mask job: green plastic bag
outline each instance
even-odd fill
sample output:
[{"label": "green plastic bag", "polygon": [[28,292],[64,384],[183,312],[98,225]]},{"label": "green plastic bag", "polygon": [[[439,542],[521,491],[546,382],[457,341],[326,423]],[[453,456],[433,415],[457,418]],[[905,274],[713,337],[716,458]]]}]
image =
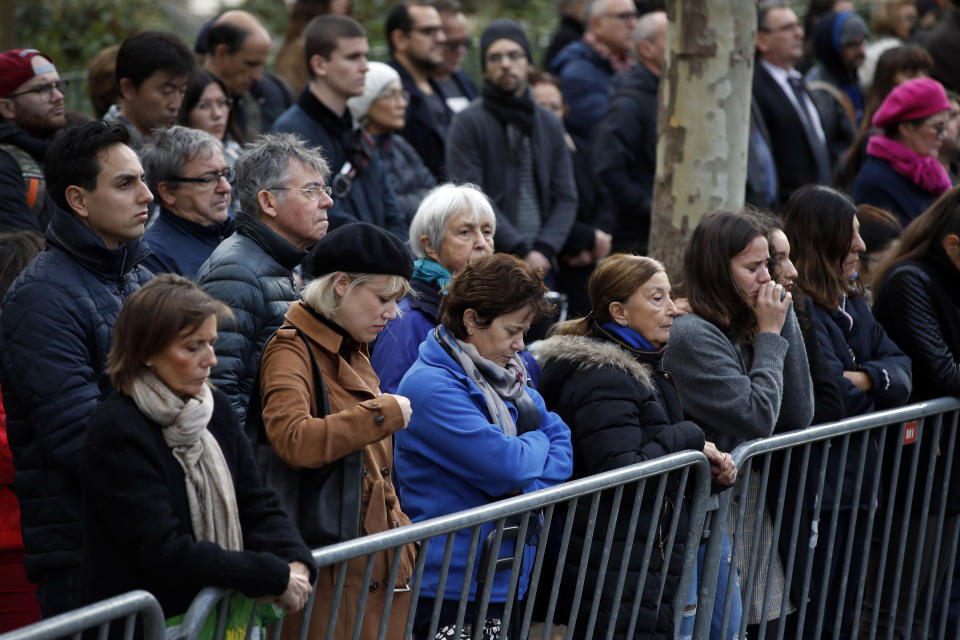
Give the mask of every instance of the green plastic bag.
[{"label": "green plastic bag", "polygon": [[[285,611],[276,605],[257,603],[253,599],[238,593],[232,593],[230,600],[223,639],[215,638],[219,607],[210,613],[207,617],[196,640],[244,640],[253,614],[252,623],[254,627],[251,631],[250,636],[251,640],[263,640],[267,639],[266,628],[283,618]],[[167,619],[165,624],[168,628],[180,625],[183,621],[185,614],[181,614]]]}]

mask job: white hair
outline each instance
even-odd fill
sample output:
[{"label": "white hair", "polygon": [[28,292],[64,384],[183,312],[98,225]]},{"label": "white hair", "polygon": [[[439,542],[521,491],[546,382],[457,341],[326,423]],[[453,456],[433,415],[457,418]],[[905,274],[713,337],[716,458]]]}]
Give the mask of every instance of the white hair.
[{"label": "white hair", "polygon": [[439,252],[447,226],[454,215],[466,210],[472,213],[474,222],[489,222],[494,232],[496,228],[496,220],[492,206],[488,198],[478,186],[471,184],[458,185],[447,183],[436,187],[429,191],[420,204],[409,227],[409,247],[416,258],[428,258],[420,241],[421,236],[426,236],[431,246]]}]

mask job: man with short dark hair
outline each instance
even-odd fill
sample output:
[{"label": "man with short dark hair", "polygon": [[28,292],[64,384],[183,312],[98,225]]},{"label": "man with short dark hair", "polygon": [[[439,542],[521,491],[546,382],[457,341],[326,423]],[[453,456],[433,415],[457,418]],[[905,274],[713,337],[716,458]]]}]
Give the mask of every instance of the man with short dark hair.
[{"label": "man with short dark hair", "polygon": [[346,105],[348,98],[363,94],[369,47],[363,27],[349,16],[322,15],[313,19],[304,31],[306,61],[312,78],[295,104],[276,120],[274,131],[296,133],[311,146],[321,148],[330,164],[334,202],[330,212],[332,227],[356,221],[369,222],[405,239],[407,226],[386,176],[385,169],[363,138],[363,131],[356,126]]},{"label": "man with short dark hair", "polygon": [[147,207],[152,198],[136,153],[128,146],[129,132],[120,123],[97,120],[64,130],[52,143],[46,157],[47,194],[57,206],[46,233],[47,249],[32,262],[8,291],[0,318],[0,380],[7,417],[8,437],[16,468],[14,487],[20,504],[27,577],[39,585],[38,594],[44,618],[83,605],[80,572],[82,541],[80,468],[86,425],[92,412],[108,390],[107,357],[114,322],[125,299],[153,276],[139,265],[148,251],[141,239],[148,216]]},{"label": "man with short dark hair", "polygon": [[391,56],[389,63],[399,72],[404,90],[409,94],[405,125],[400,134],[417,150],[425,164],[439,181],[446,181],[445,156],[445,140],[453,113],[446,101],[446,96],[433,76],[444,64],[444,47],[447,37],[438,10],[424,2],[398,3],[392,7],[385,20],[385,29]]},{"label": "man with short dark hair", "polygon": [[195,279],[206,292],[227,304],[233,312],[233,321],[225,323],[216,345],[218,362],[211,372],[211,382],[228,395],[242,425],[263,349],[273,332],[283,324],[283,318],[290,303],[300,297],[292,270],[305,259],[308,250],[328,231],[327,210],[332,204],[325,182],[329,176],[328,166],[319,151],[310,149],[293,134],[264,135],[241,155],[235,166],[241,210],[237,215],[237,230],[214,250],[198,270]]},{"label": "man with short dark hair", "polygon": [[185,94],[188,81],[194,67],[193,54],[180,38],[174,34],[156,31],[145,31],[126,38],[121,45],[117,55],[116,72],[117,85],[120,95],[120,102],[109,109],[103,119],[119,121],[127,127],[130,133],[130,146],[138,152],[155,129],[170,127],[174,124]]},{"label": "man with short dark hair", "polygon": [[754,68],[752,95],[769,135],[769,145],[773,158],[779,183],[779,204],[784,203],[795,190],[808,183],[831,184],[830,161],[820,117],[800,73],[794,68],[803,56],[804,31],[794,12],[784,0],[766,0],[759,5],[756,40],[757,62]]},{"label": "man with short dark hair", "polygon": [[52,60],[35,49],[18,49],[0,53],[0,232],[27,230],[44,232],[56,205],[47,197],[43,171],[44,157],[52,136],[66,124],[64,98],[68,82],[61,80]]},{"label": "man with short dark hair", "polygon": [[495,242],[498,250],[513,253],[547,274],[555,264],[557,255],[565,243],[576,216],[577,198],[570,154],[564,139],[562,122],[553,113],[534,103],[527,79],[532,60],[529,41],[523,28],[516,21],[500,19],[489,23],[481,37],[481,53],[485,84],[482,98],[455,116],[450,131],[447,158],[451,176],[456,182],[476,184],[491,198],[497,220]]},{"label": "man with short dark hair", "polygon": [[205,53],[204,66],[222,79],[234,101],[233,116],[243,132],[246,140],[254,140],[262,133],[270,130],[277,117],[293,104],[292,89],[278,77],[264,70],[271,48],[271,37],[258,19],[249,12],[234,9],[219,16],[206,32],[203,48]]},{"label": "man with short dark hair", "polygon": [[447,105],[454,114],[462,111],[477,95],[477,90],[472,80],[462,68],[462,63],[471,44],[466,19],[459,0],[433,0],[432,5],[439,13],[446,39],[442,45],[443,63],[433,71],[432,77],[440,87]]},{"label": "man with short dark hair", "polygon": [[224,158],[222,143],[206,131],[176,125],[168,129],[159,131],[143,151],[142,158],[149,186],[159,207],[159,215],[144,236],[152,252],[144,264],[155,274],[175,273],[192,279],[200,266],[223,240],[233,232],[234,226],[230,213],[232,171]]}]

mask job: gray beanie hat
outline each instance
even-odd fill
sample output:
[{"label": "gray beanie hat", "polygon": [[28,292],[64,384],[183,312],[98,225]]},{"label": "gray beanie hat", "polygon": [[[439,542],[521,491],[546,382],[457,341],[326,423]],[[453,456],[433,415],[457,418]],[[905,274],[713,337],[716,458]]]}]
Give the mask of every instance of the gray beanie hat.
[{"label": "gray beanie hat", "polygon": [[352,97],[347,100],[347,106],[354,120],[363,125],[368,111],[373,101],[377,99],[386,88],[395,82],[400,83],[399,73],[392,66],[379,62],[370,61],[364,80],[364,91],[361,95]]}]

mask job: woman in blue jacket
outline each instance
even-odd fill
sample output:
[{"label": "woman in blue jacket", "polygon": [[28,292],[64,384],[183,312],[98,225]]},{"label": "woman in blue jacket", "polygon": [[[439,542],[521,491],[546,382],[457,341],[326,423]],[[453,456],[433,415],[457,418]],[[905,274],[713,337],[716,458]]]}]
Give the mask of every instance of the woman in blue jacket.
[{"label": "woman in blue jacket", "polygon": [[[858,277],[859,255],[867,249],[860,235],[856,207],[848,196],[830,187],[811,185],[800,189],[793,194],[783,209],[784,229],[795,252],[796,284],[812,302],[812,315],[820,348],[840,392],[847,417],[906,404],[911,392],[911,362],[875,319],[862,297],[863,286]],[[822,590],[827,590],[824,624],[831,628],[838,623],[842,630],[841,637],[850,637],[856,591],[848,586],[844,594],[840,592],[843,563],[850,565],[849,585],[855,585],[861,577],[860,554],[853,554],[848,560],[841,555],[846,546],[852,511],[862,511],[853,532],[855,549],[863,549],[868,542],[866,532],[866,512],[877,498],[873,486],[881,433],[873,430],[865,443],[862,434],[851,436],[848,456],[838,440],[826,458],[826,480],[821,498],[823,530],[813,560],[814,576],[823,576]],[[825,512],[838,510],[836,534],[832,561],[828,558],[825,549],[831,515]],[[818,471],[808,472],[807,498],[812,509],[814,496],[809,479],[818,477]],[[856,491],[858,472],[861,466],[865,469],[861,489]],[[807,620],[816,620],[817,611],[807,610]],[[818,464],[823,455],[815,448],[813,452]],[[810,624],[804,637],[811,637]]]},{"label": "woman in blue jacket", "polygon": [[[410,399],[413,414],[407,429],[395,433],[396,469],[404,511],[415,522],[487,504],[495,500],[552,486],[568,479],[573,469],[570,430],[556,414],[547,411],[540,394],[527,386],[528,376],[518,353],[524,348],[524,332],[549,309],[543,298],[546,288],[541,276],[519,258],[498,253],[467,265],[453,280],[440,306],[440,324],[420,347],[419,358],[403,378],[397,391]],[[428,545],[413,636],[427,638],[435,597],[442,598],[438,635],[454,628],[472,533],[469,528],[456,534],[444,591],[437,593],[445,547],[441,538]],[[500,626],[511,572],[496,573],[484,627],[494,635]],[[525,594],[536,548],[527,544],[518,589],[519,599]],[[472,604],[477,595],[475,562],[470,584],[467,624],[473,619]],[[498,556],[505,557],[514,553],[513,542],[503,542]],[[480,527],[481,541],[494,527],[493,523]]]}]

